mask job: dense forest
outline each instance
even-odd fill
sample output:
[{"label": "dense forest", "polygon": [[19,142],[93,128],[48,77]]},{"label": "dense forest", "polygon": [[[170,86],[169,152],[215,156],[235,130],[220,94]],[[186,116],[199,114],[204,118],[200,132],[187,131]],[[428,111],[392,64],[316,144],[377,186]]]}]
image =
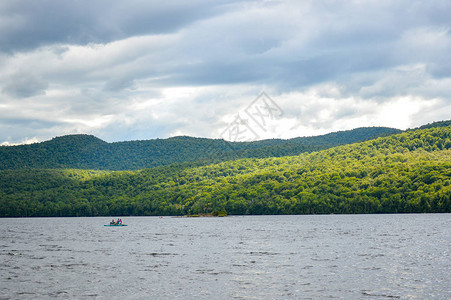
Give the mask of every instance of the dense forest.
[{"label": "dense forest", "polygon": [[321,136],[297,138],[287,140],[275,139],[250,142],[227,142],[223,140],[187,137],[177,137],[166,139],[162,139],[109,143],[103,141],[91,135],[72,135],[55,138],[49,141],[29,145],[13,146],[0,146],[0,169],[64,169],[68,168],[81,169],[114,170],[136,170],[175,163],[202,160],[207,163],[254,157],[258,158],[287,156],[316,151],[341,145],[363,141],[400,132],[400,130],[382,127],[370,127],[332,133]]},{"label": "dense forest", "polygon": [[437,126],[431,125],[423,129],[411,130],[401,133],[366,141],[293,156],[236,159],[217,163],[195,162],[185,162],[139,170],[120,171],[61,169],[0,170],[0,217],[34,216],[90,216],[129,215],[178,215],[226,212],[230,214],[309,214],[352,213],[411,213],[416,212],[451,213],[451,125]]}]

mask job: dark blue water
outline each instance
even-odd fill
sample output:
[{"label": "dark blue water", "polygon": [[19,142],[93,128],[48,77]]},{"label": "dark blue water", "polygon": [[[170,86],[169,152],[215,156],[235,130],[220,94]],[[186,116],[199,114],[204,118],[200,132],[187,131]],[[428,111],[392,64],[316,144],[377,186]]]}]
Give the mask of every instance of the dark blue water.
[{"label": "dark blue water", "polygon": [[127,227],[103,227],[111,218],[76,218],[0,219],[0,299],[68,298],[87,299],[121,298],[126,299],[388,299],[451,299],[451,214],[424,214],[419,215],[336,215],[314,216],[252,216],[219,218],[123,217]]}]

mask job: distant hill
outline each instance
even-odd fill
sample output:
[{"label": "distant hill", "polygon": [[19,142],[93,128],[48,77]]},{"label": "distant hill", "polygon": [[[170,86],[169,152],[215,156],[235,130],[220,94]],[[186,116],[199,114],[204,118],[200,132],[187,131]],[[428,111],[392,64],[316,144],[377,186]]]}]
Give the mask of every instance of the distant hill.
[{"label": "distant hill", "polygon": [[364,141],[401,132],[397,129],[382,127],[368,127],[351,130],[336,132],[320,136],[295,138],[286,140],[278,139],[273,139],[251,142],[227,142],[223,140],[188,137],[184,136],[165,139],[159,139],[108,143],[94,136],[80,134],[57,137],[49,141],[27,145],[0,147],[0,169],[64,169],[68,168],[106,170],[135,170],[177,163],[200,161],[209,162],[214,162],[232,160],[240,158],[258,158],[287,156],[316,151],[342,145]]},{"label": "distant hill", "polygon": [[[426,129],[431,128],[446,127],[451,126],[451,120],[446,120],[448,121],[440,121],[431,123],[418,127],[417,129]],[[411,129],[414,130],[416,130],[415,129]]]}]

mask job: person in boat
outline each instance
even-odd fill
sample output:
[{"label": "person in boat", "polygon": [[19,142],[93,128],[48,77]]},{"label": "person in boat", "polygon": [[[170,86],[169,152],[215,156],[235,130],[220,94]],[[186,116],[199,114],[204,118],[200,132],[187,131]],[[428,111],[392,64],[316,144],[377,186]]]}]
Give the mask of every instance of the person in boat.
[{"label": "person in boat", "polygon": [[118,222],[118,224],[122,225],[122,219],[119,219]]},{"label": "person in boat", "polygon": [[114,219],[110,222],[110,225],[115,225],[116,223]]}]

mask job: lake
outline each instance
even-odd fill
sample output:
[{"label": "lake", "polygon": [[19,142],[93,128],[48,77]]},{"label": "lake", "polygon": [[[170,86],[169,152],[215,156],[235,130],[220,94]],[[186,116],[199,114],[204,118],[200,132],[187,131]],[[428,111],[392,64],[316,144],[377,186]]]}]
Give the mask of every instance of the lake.
[{"label": "lake", "polygon": [[235,216],[222,218],[122,217],[127,227],[104,227],[112,218],[34,218],[0,219],[0,299],[72,298],[85,299],[335,299],[451,299],[451,214],[408,214],[402,215]]}]

